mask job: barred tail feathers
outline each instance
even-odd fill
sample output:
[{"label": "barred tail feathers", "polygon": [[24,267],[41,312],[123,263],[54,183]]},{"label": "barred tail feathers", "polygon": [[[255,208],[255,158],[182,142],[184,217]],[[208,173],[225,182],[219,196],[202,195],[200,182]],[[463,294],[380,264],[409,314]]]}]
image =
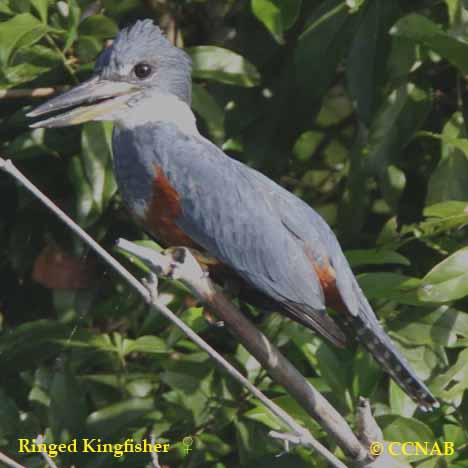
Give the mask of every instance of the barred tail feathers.
[{"label": "barred tail feathers", "polygon": [[401,388],[424,410],[431,410],[438,407],[439,403],[426,386],[417,376],[380,325],[377,320],[367,300],[361,291],[359,303],[359,314],[355,316],[350,314],[347,315],[347,322],[354,330],[359,340],[368,350],[384,369]]}]

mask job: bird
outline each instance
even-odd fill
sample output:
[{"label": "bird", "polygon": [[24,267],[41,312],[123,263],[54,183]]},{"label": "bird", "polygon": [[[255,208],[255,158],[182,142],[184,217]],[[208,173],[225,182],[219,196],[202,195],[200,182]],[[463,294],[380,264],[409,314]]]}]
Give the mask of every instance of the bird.
[{"label": "bird", "polygon": [[[114,173],[121,196],[135,220],[164,246],[185,246],[205,255],[212,263],[230,272],[251,290],[257,292],[280,312],[313,330],[338,347],[345,347],[350,333],[361,342],[396,383],[425,411],[438,407],[439,403],[413,370],[385,332],[359,285],[332,230],[320,215],[302,200],[258,171],[229,156],[200,133],[191,106],[192,81],[190,57],[184,50],[173,45],[153,21],[147,18],[121,30],[112,43],[98,57],[91,78],[42,104],[28,113],[29,117],[46,117],[30,125],[34,128],[64,127],[90,121],[110,121],[114,122],[112,140]],[[327,311],[328,307],[337,312],[332,316]]]}]

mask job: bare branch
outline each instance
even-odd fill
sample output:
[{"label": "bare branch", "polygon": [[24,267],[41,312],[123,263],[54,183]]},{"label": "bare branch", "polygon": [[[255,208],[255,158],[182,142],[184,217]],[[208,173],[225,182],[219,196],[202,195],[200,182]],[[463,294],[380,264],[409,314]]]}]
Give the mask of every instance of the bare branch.
[{"label": "bare branch", "polygon": [[[161,466],[159,462],[159,457],[157,452],[156,451],[152,451],[154,452],[151,452],[151,458],[152,462],[151,463],[153,468],[161,468]],[[155,434],[151,434],[150,440],[151,438],[151,444],[154,446],[156,443],[156,439],[154,435]]]},{"label": "bare branch", "polygon": [[0,462],[4,463],[7,466],[13,468],[26,468],[25,466],[18,463],[9,457],[4,454],[5,453],[0,452]]},{"label": "bare branch", "polygon": [[0,89],[0,99],[11,99],[34,98],[41,98],[48,97],[58,92],[63,91],[67,87],[61,86],[55,88],[51,87],[47,87],[30,89]]},{"label": "bare branch", "polygon": [[[299,445],[301,442],[299,438],[293,434],[287,433],[282,433],[275,431],[270,431],[269,434],[270,437],[280,440],[284,443],[284,453],[285,453],[289,452],[290,448],[290,444],[297,445]],[[281,457],[281,454],[277,455]]]},{"label": "bare branch", "polygon": [[366,448],[370,447],[373,442],[383,442],[383,435],[382,431],[373,417],[369,401],[369,400],[360,396],[357,414],[357,430],[359,438]]},{"label": "bare branch", "polygon": [[[40,452],[45,461],[50,468],[59,468],[45,450],[41,450]],[[36,444],[43,444],[44,442],[44,436],[41,434],[37,436],[35,440]]]},{"label": "bare branch", "polygon": [[[116,245],[123,250],[134,255],[144,262],[156,274],[179,280],[192,290],[197,297],[215,312],[233,334],[260,363],[267,370],[274,380],[283,386],[314,419],[331,435],[346,454],[354,461],[363,461],[368,459],[368,452],[353,432],[345,420],[328,402],[297,370],[263,334],[222,294],[215,287],[188,249],[182,248],[174,248],[169,250],[169,255],[120,239]],[[293,434],[300,439],[302,428],[293,420],[288,424],[293,430]],[[264,404],[275,414],[280,417],[270,405],[270,400],[265,401],[259,397]],[[248,381],[244,384],[254,393],[258,390]]]},{"label": "bare branch", "polygon": [[[172,256],[121,239],[117,242],[117,247],[137,257],[148,265],[155,273],[175,280],[179,280],[187,286],[205,303],[211,306],[222,319],[234,335],[251,352],[254,357],[272,373],[274,378],[288,390],[294,389],[287,379],[298,379],[302,380],[301,384],[306,388],[312,388],[302,376],[258,330],[221,294],[217,292],[212,283],[188,249],[184,248],[171,249]],[[191,338],[229,373],[252,393],[285,425],[293,432],[302,445],[313,448],[330,462],[334,459],[332,466],[345,466],[287,413],[269,399],[235,368],[214,350],[208,350],[207,344],[190,329]],[[339,419],[338,424],[345,424],[363,454],[364,450],[344,419],[333,409]],[[341,428],[335,427],[333,432],[343,432]],[[159,308],[166,309],[166,307],[157,303]],[[328,420],[325,413],[321,419]],[[258,339],[258,344],[249,341]]]},{"label": "bare branch", "polygon": [[[268,369],[273,379],[284,386],[292,395],[319,423],[336,441],[345,453],[362,467],[367,465],[368,453],[344,419],[318,391],[314,389],[284,356],[220,293],[214,287],[190,253],[185,249],[172,249],[177,258],[158,253],[150,249],[152,259],[148,260],[152,264],[155,272],[163,273],[175,279],[182,279],[205,303],[209,304],[215,309],[234,335],[239,338],[256,359]],[[11,161],[6,161],[0,158],[0,168],[11,175],[61,219],[66,225],[84,241],[110,266],[133,287],[152,308],[162,314],[171,321],[202,349],[206,352],[231,375],[249,389],[300,441],[302,445],[313,448],[325,458],[332,467],[344,468],[346,466],[341,462],[288,414],[266,397],[238,371],[169,309],[158,301],[149,290],[98,244],[18,171]],[[138,255],[135,244],[120,242],[120,248],[125,247],[129,252]]]}]

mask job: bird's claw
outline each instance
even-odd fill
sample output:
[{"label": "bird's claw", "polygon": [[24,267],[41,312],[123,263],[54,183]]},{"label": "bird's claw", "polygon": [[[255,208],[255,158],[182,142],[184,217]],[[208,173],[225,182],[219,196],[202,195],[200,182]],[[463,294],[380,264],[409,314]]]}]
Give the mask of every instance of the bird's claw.
[{"label": "bird's claw", "polygon": [[149,292],[152,300],[154,302],[158,297],[159,293],[158,288],[159,282],[158,277],[155,273],[151,272],[150,272],[147,277],[142,279],[142,282]]},{"label": "bird's claw", "polygon": [[185,247],[175,247],[166,250],[165,253],[170,255],[173,260],[170,265],[170,270],[167,276],[172,279],[177,280],[189,277],[196,278],[204,278],[208,277],[208,272],[204,271],[189,249]]}]

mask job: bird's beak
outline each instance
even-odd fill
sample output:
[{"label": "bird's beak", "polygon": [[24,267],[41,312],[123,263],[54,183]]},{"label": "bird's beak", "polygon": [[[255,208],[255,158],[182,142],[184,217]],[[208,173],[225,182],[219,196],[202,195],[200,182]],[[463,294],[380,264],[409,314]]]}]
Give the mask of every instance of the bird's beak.
[{"label": "bird's beak", "polygon": [[70,109],[65,112],[31,124],[31,128],[45,127],[49,128],[54,127],[62,127],[72,125],[76,125],[85,122],[95,120],[112,120],[113,113],[123,106],[138,89],[135,85],[119,81],[112,81],[103,79],[98,76],[95,76],[79,85],[39,106],[27,114],[28,117],[36,117],[65,109]]}]

